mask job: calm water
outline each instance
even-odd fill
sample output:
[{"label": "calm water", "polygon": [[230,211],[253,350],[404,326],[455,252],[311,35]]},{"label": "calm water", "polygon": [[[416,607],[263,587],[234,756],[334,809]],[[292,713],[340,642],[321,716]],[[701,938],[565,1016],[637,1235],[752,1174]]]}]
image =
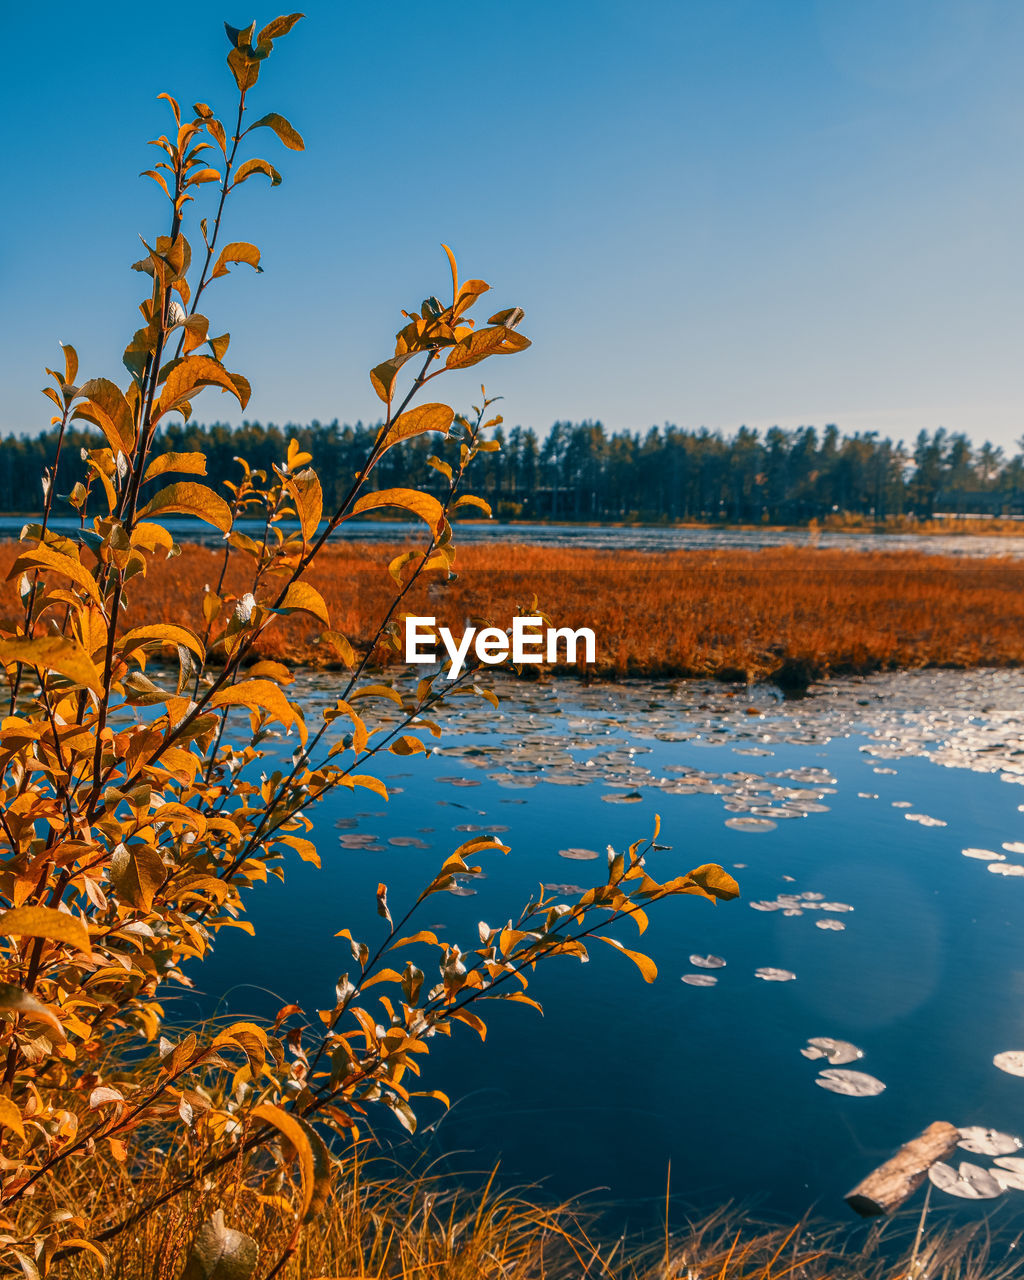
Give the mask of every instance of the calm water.
[{"label": "calm water", "polygon": [[[741,901],[716,905],[688,897],[655,906],[644,942],[661,975],[649,986],[626,958],[597,946],[590,965],[553,961],[530,988],[546,1008],[544,1019],[521,1005],[495,1009],[484,1046],[470,1031],[433,1051],[422,1086],[448,1090],[455,1105],[446,1117],[430,1101],[420,1107],[422,1145],[453,1168],[485,1168],[500,1157],[506,1180],[543,1180],[552,1194],[571,1195],[594,1189],[641,1214],[663,1196],[669,1160],[674,1192],[701,1206],[753,1195],[770,1211],[799,1215],[811,1205],[842,1217],[841,1195],[905,1140],[936,1119],[1024,1136],[1024,1080],[992,1065],[995,1054],[1024,1048],[1024,843],[1024,673],[939,671],[837,682],[799,702],[781,702],[773,691],[693,684],[503,685],[500,713],[481,703],[446,715],[441,749],[406,766],[390,756],[381,769],[394,793],[388,806],[366,792],[332,798],[315,813],[323,870],[295,861],[281,885],[252,894],[256,939],[226,930],[203,974],[203,987],[235,1013],[270,1012],[292,1000],[311,1010],[333,1003],[333,984],[349,962],[347,945],[332,935],[346,925],[368,941],[380,936],[373,895],[378,879],[390,884],[392,910],[422,886],[442,858],[476,829],[500,833],[513,852],[488,856],[475,896],[437,895],[419,921],[470,948],[480,919],[500,924],[543,883],[572,887],[603,881],[604,851],[647,835],[658,813],[667,850],[650,855],[652,871],[667,877],[711,859],[725,864],[741,883]],[[800,1055],[812,1036],[849,1040],[864,1056],[844,1066],[886,1086],[872,1096],[842,1096],[815,1083],[828,1062]],[[327,700],[331,687],[310,679],[308,700]],[[594,851],[596,862],[560,857],[568,848]],[[959,1152],[956,1157],[990,1169],[993,1157]],[[1024,1192],[1008,1191],[1005,1212],[1024,1206]],[[795,975],[785,981],[758,978],[759,968]],[[725,966],[704,968],[689,957],[720,957]],[[991,1205],[948,1200],[975,1215]],[[624,924],[616,936],[635,946],[635,929]]]},{"label": "calm water", "polygon": [[[969,557],[1006,556],[1024,558],[1024,530],[1020,537],[853,533],[798,530],[770,530],[678,528],[651,526],[609,527],[581,525],[552,525],[483,521],[458,524],[461,543],[516,543],[524,545],[650,551],[735,548],[746,549],[785,546],[814,546],[832,549],[906,551]],[[423,525],[398,521],[343,524],[331,537],[337,541],[400,541],[422,538]],[[164,519],[163,523],[179,540],[222,545],[222,536],[206,525],[185,517]],[[29,517],[0,516],[0,539],[16,539]],[[70,534],[79,528],[77,519],[62,516],[51,521],[52,528]],[[251,536],[261,536],[263,526],[254,520],[242,520],[235,527]]]}]

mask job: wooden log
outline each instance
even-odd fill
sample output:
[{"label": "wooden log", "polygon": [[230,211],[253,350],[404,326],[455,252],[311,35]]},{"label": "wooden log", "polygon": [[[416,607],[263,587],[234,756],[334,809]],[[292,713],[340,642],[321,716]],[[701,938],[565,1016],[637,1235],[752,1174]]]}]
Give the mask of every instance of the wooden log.
[{"label": "wooden log", "polygon": [[917,1137],[902,1146],[894,1156],[862,1180],[844,1199],[859,1214],[866,1217],[889,1213],[901,1205],[924,1181],[931,1165],[948,1157],[956,1148],[961,1136],[958,1129],[947,1122],[933,1122]]}]

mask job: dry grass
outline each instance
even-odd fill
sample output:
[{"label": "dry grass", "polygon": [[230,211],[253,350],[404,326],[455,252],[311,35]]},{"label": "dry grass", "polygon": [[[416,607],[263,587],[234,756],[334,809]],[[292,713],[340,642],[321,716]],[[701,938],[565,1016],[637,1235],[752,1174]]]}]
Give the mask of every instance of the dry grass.
[{"label": "dry grass", "polygon": [[[736,679],[772,678],[795,689],[822,675],[927,666],[1017,666],[1024,661],[1024,562],[930,556],[918,553],[857,552],[799,548],[651,553],[470,545],[458,550],[459,579],[449,584],[417,585],[405,600],[408,612],[431,615],[460,628],[469,616],[487,616],[505,625],[512,613],[528,611],[533,594],[557,625],[594,627],[597,637],[597,672],[613,676],[713,676]],[[358,644],[367,644],[392,598],[394,585],[383,568],[400,547],[379,545],[332,545],[325,549],[308,578],[328,600],[333,626]],[[149,578],[130,584],[150,620],[187,621],[198,627],[203,586],[218,581],[221,554],[211,549],[186,545],[180,557],[154,567]],[[316,643],[318,624],[301,615],[282,621],[263,643],[261,654],[329,666],[335,655]],[[242,594],[249,586],[242,557],[234,556],[226,588]],[[0,564],[9,565],[14,548],[2,546]]]},{"label": "dry grass", "polygon": [[[284,1280],[583,1280],[882,1280],[1022,1280],[1024,1260],[1015,1263],[1015,1243],[1003,1234],[993,1238],[984,1219],[957,1230],[936,1226],[922,1231],[915,1215],[872,1225],[832,1226],[806,1221],[788,1229],[771,1225],[732,1207],[686,1219],[676,1207],[670,1216],[683,1227],[650,1239],[612,1235],[614,1205],[599,1216],[572,1206],[539,1204],[535,1189],[500,1192],[492,1179],[476,1190],[459,1190],[427,1171],[403,1171],[363,1153],[344,1160],[324,1212],[303,1234],[298,1250],[275,1272],[292,1229],[296,1187],[271,1176],[229,1168],[202,1188],[160,1208],[142,1223],[106,1243],[107,1266],[82,1251],[59,1255],[52,1275],[85,1280],[179,1280],[195,1233],[220,1208],[228,1225],[253,1237],[259,1244],[258,1278],[274,1274]],[[169,1177],[161,1151],[148,1147],[144,1165],[127,1170],[98,1152],[56,1188],[51,1203],[33,1205],[25,1214],[36,1220],[45,1213],[77,1215],[85,1230],[68,1223],[68,1234],[93,1236],[159,1190]]]}]

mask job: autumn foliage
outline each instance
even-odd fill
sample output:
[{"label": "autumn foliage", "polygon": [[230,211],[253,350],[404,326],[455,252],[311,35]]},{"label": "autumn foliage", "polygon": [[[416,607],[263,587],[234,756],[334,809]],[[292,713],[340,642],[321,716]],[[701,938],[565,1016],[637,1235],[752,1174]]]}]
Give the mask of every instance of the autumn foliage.
[{"label": "autumn foliage", "polygon": [[[489,287],[478,279],[461,280],[450,250],[451,296],[406,312],[392,352],[369,375],[386,417],[343,502],[326,511],[312,459],[293,446],[270,474],[247,471],[223,495],[203,484],[203,455],[159,452],[158,427],[214,389],[246,406],[250,384],[226,364],[230,339],[206,315],[232,264],[259,265],[257,247],[225,236],[225,212],[239,186],[256,176],[281,181],[269,160],[242,156],[257,130],[268,130],[294,152],[304,145],[293,125],[272,111],[249,123],[249,101],[266,58],[301,16],[292,14],[257,30],[227,28],[237,100],[228,126],[203,102],[186,111],[168,97],[173,129],[154,143],[161,159],[149,173],[169,201],[168,226],[135,265],[142,279],[141,324],[124,351],[127,379],[81,378],[71,345],[47,390],[61,444],[69,422],[85,419],[105,435],[70,497],[82,519],[73,537],[50,528],[53,486],[45,475],[43,517],[27,527],[9,565],[0,621],[0,656],[9,702],[0,730],[0,1253],[4,1267],[47,1276],[72,1257],[99,1261],[145,1230],[152,1213],[220,1185],[229,1169],[234,1192],[206,1223],[192,1222],[185,1277],[282,1275],[328,1199],[336,1164],[369,1109],[384,1106],[412,1130],[417,1105],[445,1105],[444,1094],[417,1089],[420,1061],[436,1035],[486,1030],[481,1014],[492,999],[535,1004],[525,990],[536,964],[561,955],[583,960],[595,939],[615,946],[652,981],[654,963],[606,932],[618,923],[644,932],[647,905],[671,895],[735,898],[736,883],[714,863],[661,883],[645,870],[645,842],[609,854],[605,878],[570,902],[545,893],[457,946],[418,926],[417,908],[508,849],[492,836],[476,836],[451,853],[409,903],[391,904],[385,883],[376,889],[380,936],[364,942],[337,921],[352,957],[328,1009],[282,1008],[270,1027],[248,1020],[208,1029],[169,1026],[165,995],[186,986],[223,929],[244,927],[247,890],[298,859],[318,860],[308,810],[323,794],[341,789],[388,795],[373,766],[382,754],[417,755],[440,732],[429,711],[453,687],[492,699],[472,666],[458,681],[427,677],[406,689],[365,675],[369,653],[397,644],[406,598],[424,578],[446,581],[456,562],[450,518],[480,501],[461,492],[465,472],[493,443],[487,397],[469,416],[419,397],[428,382],[526,348],[519,308],[502,308],[481,324],[469,316]],[[423,523],[423,541],[390,561],[391,595],[362,654],[353,648],[312,576],[328,536],[345,521],[376,510],[401,510]],[[314,629],[344,667],[335,702],[313,725],[287,691],[292,676],[283,662],[257,659],[276,629],[293,616]],[[189,578],[179,576],[174,614],[153,609],[145,590],[157,572],[180,565],[165,516],[186,512],[226,535],[216,577],[188,601]],[[384,453],[427,432],[459,442],[457,465],[441,464],[447,487],[442,499],[413,488],[374,489],[374,467]],[[268,1197],[283,1225],[273,1258],[262,1258],[235,1213],[243,1192]],[[123,1200],[111,1203],[104,1171],[112,1162],[123,1171]],[[257,539],[234,526],[256,514],[263,524]],[[89,1189],[71,1210],[63,1198],[68,1184]],[[284,760],[275,740],[290,729],[296,746]],[[159,1150],[159,1179],[142,1177]],[[191,211],[207,197],[209,218]]]}]

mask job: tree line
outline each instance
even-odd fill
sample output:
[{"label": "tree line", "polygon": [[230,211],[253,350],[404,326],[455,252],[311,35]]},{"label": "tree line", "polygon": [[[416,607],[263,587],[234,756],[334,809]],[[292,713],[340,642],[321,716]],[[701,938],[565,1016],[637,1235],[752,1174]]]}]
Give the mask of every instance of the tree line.
[{"label": "tree line", "polygon": [[[844,434],[837,427],[755,430],[742,427],[733,434],[668,425],[643,432],[609,431],[599,422],[557,422],[543,438],[532,428],[498,426],[494,431],[501,448],[480,457],[474,486],[501,519],[579,521],[688,521],[801,524],[842,513],[877,520],[905,515],[927,520],[940,513],[1006,515],[1024,513],[1024,437],[1011,455],[987,442],[978,447],[963,433],[922,431],[910,445],[867,432]],[[239,477],[238,457],[265,471],[281,461],[291,436],[313,456],[328,504],[347,490],[378,429],[376,425],[314,422],[306,426],[169,424],[160,432],[164,450],[205,452],[211,484]],[[10,435],[0,443],[0,510],[30,514],[41,507],[40,469],[53,461],[57,436],[52,430],[34,437]],[[387,453],[376,470],[380,487],[413,483],[439,492],[445,481],[426,465],[431,453],[450,462],[457,452],[457,440],[425,436]],[[56,482],[57,494],[66,494],[82,471],[81,450],[103,444],[93,433],[74,431],[67,434]]]}]

